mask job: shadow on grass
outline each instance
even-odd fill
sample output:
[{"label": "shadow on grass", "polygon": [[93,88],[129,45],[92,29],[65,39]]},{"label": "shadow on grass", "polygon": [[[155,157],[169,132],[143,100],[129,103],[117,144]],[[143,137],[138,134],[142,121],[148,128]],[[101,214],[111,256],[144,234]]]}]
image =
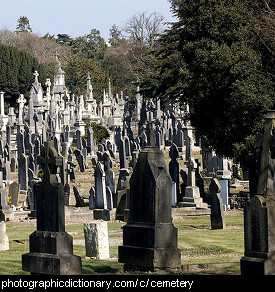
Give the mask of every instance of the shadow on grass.
[{"label": "shadow on grass", "polygon": [[108,266],[102,266],[86,265],[82,265],[82,273],[85,274],[116,274],[121,269],[119,268],[115,268]]}]

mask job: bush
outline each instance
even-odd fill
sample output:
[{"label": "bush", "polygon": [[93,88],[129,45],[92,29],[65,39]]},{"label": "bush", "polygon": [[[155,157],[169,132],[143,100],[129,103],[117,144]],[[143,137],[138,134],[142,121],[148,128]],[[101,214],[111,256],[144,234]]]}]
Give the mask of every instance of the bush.
[{"label": "bush", "polygon": [[104,138],[109,138],[110,136],[107,129],[101,125],[96,123],[97,122],[90,122],[90,123],[86,125],[85,133],[86,139],[87,137],[87,132],[89,127],[91,126],[93,130],[94,136],[94,138],[97,143],[101,141]]}]

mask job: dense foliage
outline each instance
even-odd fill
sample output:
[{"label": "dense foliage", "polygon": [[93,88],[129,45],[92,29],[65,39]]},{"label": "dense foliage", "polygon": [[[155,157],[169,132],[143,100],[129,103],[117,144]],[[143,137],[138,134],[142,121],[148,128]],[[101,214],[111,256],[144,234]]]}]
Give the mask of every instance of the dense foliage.
[{"label": "dense foliage", "polygon": [[155,62],[155,73],[143,77],[144,93],[148,96],[154,94],[160,97],[176,100],[190,105],[190,119],[199,137],[203,137],[203,142],[214,149],[219,153],[229,156],[242,155],[242,151],[247,150],[247,146],[253,145],[253,137],[262,129],[262,119],[266,110],[273,107],[274,87],[274,77],[268,69],[272,67],[272,53],[264,46],[259,34],[255,32],[256,22],[259,28],[259,21],[254,17],[257,7],[251,4],[256,1],[230,0],[221,1],[213,0],[176,0],[171,2],[178,21],[160,38],[160,49],[154,52]]},{"label": "dense foliage", "polygon": [[19,93],[23,94],[28,98],[31,85],[34,79],[33,73],[36,69],[40,74],[40,78],[45,79],[46,75],[45,68],[34,58],[27,53],[19,50],[13,47],[6,46],[0,45],[0,90],[5,91],[5,97],[6,101],[13,105],[14,105],[18,97]]}]

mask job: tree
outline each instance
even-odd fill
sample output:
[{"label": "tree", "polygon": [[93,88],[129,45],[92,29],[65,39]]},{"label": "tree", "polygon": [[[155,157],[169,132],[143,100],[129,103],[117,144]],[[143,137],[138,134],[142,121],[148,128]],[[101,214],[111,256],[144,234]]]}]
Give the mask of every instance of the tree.
[{"label": "tree", "polygon": [[145,45],[149,47],[153,47],[156,39],[157,39],[158,35],[161,31],[164,18],[163,16],[155,12],[148,15],[146,12],[142,12],[133,16],[127,23],[125,28],[124,29],[126,33],[128,33],[129,37],[136,42],[140,42]]},{"label": "tree", "polygon": [[102,94],[103,94],[103,90],[108,88],[109,75],[103,70],[101,66],[94,61],[90,59],[85,58],[79,55],[74,55],[72,54],[66,61],[64,68],[65,73],[66,71],[66,84],[69,89],[73,93],[78,95],[86,93],[87,80],[87,76],[88,72],[90,73],[91,81],[93,88],[93,94],[96,99],[101,100]]},{"label": "tree", "polygon": [[24,16],[22,16],[17,20],[18,24],[16,28],[16,31],[14,31],[18,34],[23,33],[28,33],[32,32],[32,30],[30,26],[30,23],[28,17]]},{"label": "tree", "polygon": [[96,62],[101,63],[104,57],[104,56],[107,46],[104,39],[100,36],[100,31],[95,29],[92,29],[90,33],[86,35],[78,37],[73,40],[71,45],[72,49],[75,54],[80,53],[83,57],[94,60]]},{"label": "tree", "polygon": [[110,46],[114,47],[120,44],[123,39],[122,35],[122,31],[114,24],[110,30],[110,37],[108,41]]},{"label": "tree", "polygon": [[68,34],[58,34],[57,37],[56,41],[60,44],[62,44],[71,45],[73,40]]},{"label": "tree", "polygon": [[19,50],[13,47],[0,45],[0,91],[5,91],[5,96],[11,106],[15,106],[19,93],[25,94],[25,97],[29,97],[29,92],[34,79],[33,73],[36,69],[40,74],[40,81],[43,85],[45,82],[47,73],[43,66],[44,65],[39,64],[37,60],[25,52]]},{"label": "tree", "polygon": [[[155,78],[148,78],[144,80],[148,90],[147,95],[153,92],[157,93],[162,97],[170,97],[184,104],[188,103],[190,107],[190,113],[189,117],[196,130],[198,136],[202,138],[205,145],[213,148],[217,153],[232,157],[234,155],[242,156],[242,152],[247,152],[247,146],[252,145],[256,134],[261,131],[263,116],[267,109],[273,106],[274,82],[270,76],[265,70],[262,51],[259,46],[258,38],[251,29],[251,20],[252,8],[247,1],[237,0],[233,1],[199,0],[195,1],[185,0],[175,0],[170,2],[178,19],[160,40],[161,48],[157,54],[156,66],[157,74],[162,82],[157,82]],[[150,81],[152,85],[150,92]]]}]

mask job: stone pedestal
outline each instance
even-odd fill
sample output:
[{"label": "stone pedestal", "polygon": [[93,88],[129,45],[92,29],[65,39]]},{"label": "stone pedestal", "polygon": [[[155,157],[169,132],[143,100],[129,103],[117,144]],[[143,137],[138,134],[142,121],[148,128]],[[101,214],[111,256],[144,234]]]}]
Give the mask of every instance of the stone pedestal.
[{"label": "stone pedestal", "polygon": [[119,246],[119,262],[125,262],[124,270],[153,271],[159,269],[176,269],[180,267],[181,263],[181,255],[180,251],[177,247],[177,229],[171,224],[155,224],[129,223],[123,228],[123,246]]},{"label": "stone pedestal", "polygon": [[275,275],[275,218],[274,214],[275,206],[275,196],[261,196],[257,195],[252,198],[245,210],[245,248],[244,257],[241,258],[241,275]]},{"label": "stone pedestal", "polygon": [[79,256],[73,255],[73,239],[68,233],[64,232],[36,231],[30,235],[30,252],[22,255],[22,270],[28,271],[32,274],[66,275],[75,275],[81,273],[81,259]]},{"label": "stone pedestal", "polygon": [[199,187],[193,186],[187,186],[185,190],[185,197],[182,198],[181,202],[178,203],[178,207],[187,207],[204,208],[208,208],[208,204],[207,203],[203,203],[203,199],[200,196],[200,192]]}]

